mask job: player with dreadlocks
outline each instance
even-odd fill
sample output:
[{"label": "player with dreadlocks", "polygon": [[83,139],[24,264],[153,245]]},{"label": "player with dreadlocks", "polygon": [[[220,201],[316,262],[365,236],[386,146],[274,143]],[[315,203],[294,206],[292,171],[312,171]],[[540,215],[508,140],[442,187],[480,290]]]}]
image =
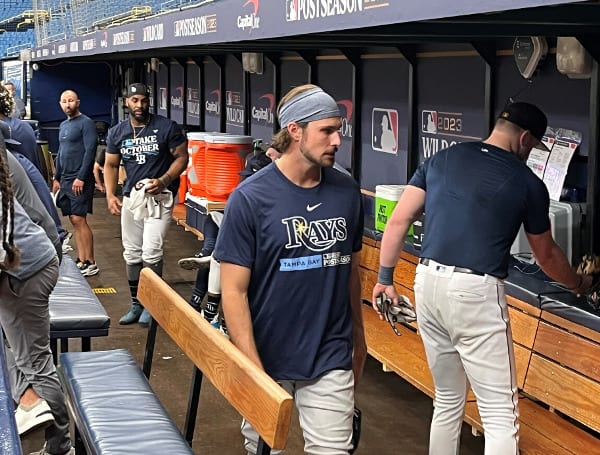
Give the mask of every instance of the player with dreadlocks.
[{"label": "player with dreadlocks", "polygon": [[[18,248],[15,246],[13,233],[14,225],[14,203],[11,183],[9,177],[9,173],[7,163],[4,154],[0,153],[0,190],[2,222],[2,247],[0,250],[0,270],[6,270],[14,267],[18,265],[20,256]],[[0,148],[4,148],[4,140],[0,137]]]},{"label": "player with dreadlocks", "polygon": [[0,193],[2,197],[2,250],[0,254],[0,324],[7,340],[6,360],[13,399],[18,404],[15,415],[18,432],[22,435],[38,428],[46,427],[44,447],[34,455],[61,455],[74,454],[69,433],[69,419],[65,401],[53,361],[50,346],[50,334],[49,297],[58,279],[59,263],[57,252],[44,229],[32,221],[21,204],[13,198],[7,163],[7,154],[3,134],[0,134]]}]

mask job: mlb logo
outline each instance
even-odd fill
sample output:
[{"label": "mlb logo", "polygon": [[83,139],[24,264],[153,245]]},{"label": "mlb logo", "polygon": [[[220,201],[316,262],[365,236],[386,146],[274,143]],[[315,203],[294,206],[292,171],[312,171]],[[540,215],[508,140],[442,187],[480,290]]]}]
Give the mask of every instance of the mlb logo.
[{"label": "mlb logo", "polygon": [[427,110],[422,110],[422,133],[437,134],[437,122],[438,116],[437,111]]},{"label": "mlb logo", "polygon": [[378,108],[374,108],[372,111],[372,148],[377,151],[395,154],[398,152],[398,114],[397,110]]},{"label": "mlb logo", "polygon": [[232,105],[233,103],[233,96],[232,91],[226,91],[226,104],[228,105]]},{"label": "mlb logo", "polygon": [[299,19],[298,14],[298,0],[286,0],[286,20],[289,21],[295,21]]}]

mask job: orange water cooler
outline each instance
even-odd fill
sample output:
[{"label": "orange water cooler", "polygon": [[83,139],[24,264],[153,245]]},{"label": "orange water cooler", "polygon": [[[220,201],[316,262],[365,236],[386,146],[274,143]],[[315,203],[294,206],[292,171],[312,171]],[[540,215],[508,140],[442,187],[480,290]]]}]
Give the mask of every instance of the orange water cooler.
[{"label": "orange water cooler", "polygon": [[205,138],[208,133],[204,132],[191,132],[187,134],[188,142],[188,151],[189,159],[187,171],[187,186],[191,195],[202,197],[206,197],[205,168]]},{"label": "orange water cooler", "polygon": [[220,202],[225,202],[233,190],[238,184],[241,178],[239,174],[245,167],[245,158],[253,149],[253,138],[249,136],[234,135],[229,134],[225,135],[209,135],[205,136],[204,140],[206,144],[205,155],[205,193],[208,200]]}]

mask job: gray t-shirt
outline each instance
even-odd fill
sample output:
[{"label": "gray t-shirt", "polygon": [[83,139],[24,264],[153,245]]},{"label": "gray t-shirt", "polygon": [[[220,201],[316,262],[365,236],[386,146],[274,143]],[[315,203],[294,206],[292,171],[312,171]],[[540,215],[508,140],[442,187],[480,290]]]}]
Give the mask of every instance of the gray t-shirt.
[{"label": "gray t-shirt", "polygon": [[52,261],[57,254],[44,229],[33,222],[19,202],[15,199],[14,204],[14,242],[19,249],[21,256],[19,265],[15,268],[4,272],[20,280],[26,280],[41,270]]},{"label": "gray t-shirt", "polygon": [[54,221],[43,204],[36,190],[24,169],[15,156],[11,153],[6,153],[7,157],[9,169],[9,173],[12,183],[14,197],[26,211],[32,221],[36,224],[43,228],[48,238],[52,243],[54,247],[54,253],[61,257],[62,253],[62,246],[56,226]]}]

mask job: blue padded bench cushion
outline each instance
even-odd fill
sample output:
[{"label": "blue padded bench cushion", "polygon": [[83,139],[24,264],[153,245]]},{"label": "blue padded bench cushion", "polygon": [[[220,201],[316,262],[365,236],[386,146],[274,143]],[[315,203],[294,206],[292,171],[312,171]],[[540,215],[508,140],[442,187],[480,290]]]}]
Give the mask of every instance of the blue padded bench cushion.
[{"label": "blue padded bench cushion", "polygon": [[13,400],[10,391],[9,379],[7,373],[6,359],[5,357],[3,335],[0,328],[0,454],[5,455],[22,455],[22,450],[14,416]]},{"label": "blue padded bench cushion", "polygon": [[152,390],[146,378],[130,353],[124,349],[107,351],[73,352],[60,353],[61,364],[58,370],[76,426],[79,430],[88,454],[119,455],[135,454],[152,455],[163,455],[194,454],[191,449]]},{"label": "blue padded bench cushion", "polygon": [[510,264],[509,275],[505,281],[505,287],[506,293],[518,299],[568,320],[593,330],[600,332],[600,312],[596,311],[589,305],[584,297],[578,297],[559,286],[554,284],[552,280],[542,272],[537,264],[524,265],[512,259]]},{"label": "blue padded bench cushion", "polygon": [[73,332],[73,337],[86,336],[96,336],[107,335],[110,324],[110,319],[101,303],[94,293],[70,256],[64,255],[60,267],[58,281],[49,299],[50,322],[51,338],[61,338],[68,334],[59,332]]}]

